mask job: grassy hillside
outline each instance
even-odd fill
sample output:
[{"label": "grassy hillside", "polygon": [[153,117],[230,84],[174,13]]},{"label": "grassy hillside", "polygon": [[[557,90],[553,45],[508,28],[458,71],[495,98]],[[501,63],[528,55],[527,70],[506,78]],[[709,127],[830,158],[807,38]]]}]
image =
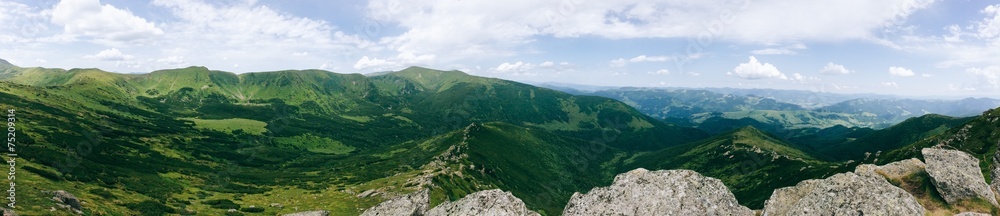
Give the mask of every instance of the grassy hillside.
[{"label": "grassy hillside", "polygon": [[[67,190],[88,203],[83,206],[85,214],[172,214],[219,215],[230,209],[246,209],[246,215],[261,210],[250,206],[263,207],[261,214],[283,214],[298,210],[327,209],[338,215],[354,215],[388,197],[426,187],[432,187],[436,203],[484,188],[503,188],[525,198],[530,208],[557,215],[571,193],[608,182],[624,152],[651,151],[708,137],[700,130],[671,126],[646,116],[622,103],[602,97],[572,95],[514,82],[418,68],[371,77],[311,70],[235,74],[194,67],[134,75],[115,74],[91,69],[62,70],[11,66],[3,71],[0,84],[0,107],[16,109],[23,123],[18,130],[22,132],[24,171],[18,178],[32,179],[26,186],[40,189],[18,197],[33,205],[19,211],[23,215],[45,214],[55,205],[42,191]],[[444,160],[461,146],[463,158]],[[285,207],[272,207],[272,202]]]},{"label": "grassy hillside", "polygon": [[963,124],[973,118],[958,118],[932,114],[909,119],[886,129],[876,131],[867,135],[851,141],[839,144],[826,146],[819,151],[837,160],[860,160],[865,157],[865,153],[874,154],[881,151],[893,150],[912,143],[934,136],[939,135],[950,129]]}]

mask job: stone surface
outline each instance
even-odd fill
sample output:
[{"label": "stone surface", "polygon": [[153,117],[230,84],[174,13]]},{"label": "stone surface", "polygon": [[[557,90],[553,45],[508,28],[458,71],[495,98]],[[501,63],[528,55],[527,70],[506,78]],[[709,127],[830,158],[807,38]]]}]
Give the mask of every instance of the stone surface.
[{"label": "stone surface", "polygon": [[82,208],[80,200],[70,193],[63,190],[53,191],[53,194],[52,200],[62,207],[70,210],[78,214],[82,213]]},{"label": "stone surface", "polygon": [[523,202],[509,192],[505,192],[498,189],[475,192],[453,202],[445,202],[429,210],[425,215],[432,216],[459,215],[483,215],[506,216],[521,216],[538,215],[538,213],[528,210]]},{"label": "stone surface", "polygon": [[840,173],[825,179],[807,180],[791,187],[780,188],[774,191],[770,199],[766,201],[762,215],[770,216],[791,215],[923,215],[925,210],[914,197],[902,189],[894,186],[882,179],[867,177],[852,173]]},{"label": "stone surface", "polygon": [[0,208],[0,211],[2,211],[2,216],[18,216],[18,214],[13,210],[5,208]]},{"label": "stone surface", "polygon": [[696,172],[688,170],[672,170],[650,171],[641,168],[617,175],[611,186],[607,187],[596,188],[585,194],[575,193],[570,200],[563,213],[567,216],[584,215],[755,215],[748,207],[739,205],[735,197],[720,180],[703,176]]},{"label": "stone surface", "polygon": [[[994,194],[1000,193],[1000,151],[998,151],[993,155],[993,159],[991,173],[992,181],[990,184],[991,189],[993,190]],[[997,146],[1000,146],[1000,140],[998,140]]]},{"label": "stone surface", "polygon": [[361,216],[398,216],[421,215],[426,212],[429,204],[429,190],[425,189],[419,191],[390,199],[366,210]]},{"label": "stone surface", "polygon": [[868,176],[884,178],[899,179],[917,173],[925,171],[926,165],[917,158],[910,159],[899,161],[879,166],[871,164],[863,164],[856,167],[854,173],[863,176]]},{"label": "stone surface", "polygon": [[982,198],[997,206],[996,199],[994,195],[981,172],[978,159],[967,153],[961,151],[933,148],[924,148],[921,151],[924,156],[927,167],[926,169],[931,178],[931,181],[945,200],[950,204],[955,204],[959,201],[977,198]]},{"label": "stone surface", "polygon": [[300,212],[288,214],[284,214],[283,216],[329,216],[330,212],[325,210],[318,210],[316,211],[312,211]]}]

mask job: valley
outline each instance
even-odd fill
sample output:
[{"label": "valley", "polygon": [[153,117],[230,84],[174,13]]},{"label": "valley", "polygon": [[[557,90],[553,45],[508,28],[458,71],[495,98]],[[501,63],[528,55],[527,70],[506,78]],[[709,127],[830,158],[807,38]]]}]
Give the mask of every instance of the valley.
[{"label": "valley", "polygon": [[[92,69],[23,68],[4,62],[0,67],[0,104],[5,109],[17,109],[19,138],[18,207],[19,214],[152,215],[272,215],[317,210],[329,211],[332,215],[357,215],[384,201],[425,190],[430,209],[484,190],[500,189],[523,201],[525,208],[543,215],[561,215],[575,194],[612,184],[617,175],[641,168],[651,170],[686,169],[723,182],[741,206],[762,210],[775,189],[793,186],[807,179],[820,179],[855,170],[860,164],[880,164],[921,157],[920,148],[947,146],[979,157],[983,175],[989,176],[996,163],[993,157],[997,147],[996,99],[965,99],[959,103],[886,98],[848,99],[815,108],[767,97],[720,93],[707,90],[676,90],[625,88],[571,93],[505,80],[419,67],[371,75],[337,73],[320,70],[292,70],[235,74],[196,66],[140,74],[121,74]],[[66,193],[74,195],[78,205],[55,202],[51,197]]]}]

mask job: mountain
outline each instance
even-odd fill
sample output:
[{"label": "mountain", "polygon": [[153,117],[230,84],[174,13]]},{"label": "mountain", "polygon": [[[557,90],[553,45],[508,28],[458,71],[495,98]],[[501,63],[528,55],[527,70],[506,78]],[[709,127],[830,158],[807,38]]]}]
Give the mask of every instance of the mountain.
[{"label": "mountain", "polygon": [[779,102],[768,98],[752,97],[744,97],[721,94],[703,90],[677,90],[634,88],[620,88],[618,89],[598,91],[591,94],[620,100],[653,117],[666,118],[686,118],[696,114],[710,112],[731,112],[757,110],[805,110],[797,105]]},{"label": "mountain", "polygon": [[638,153],[625,160],[622,171],[636,168],[655,169],[687,169],[696,171],[706,176],[720,179],[731,189],[740,203],[754,209],[761,209],[774,189],[793,185],[803,180],[814,178],[821,178],[849,169],[843,164],[822,161],[771,135],[752,127],[745,127],[700,141],[649,152]]},{"label": "mountain", "polygon": [[504,80],[471,76],[458,71],[441,71],[416,67],[376,76],[334,73],[317,70],[278,71],[237,74],[198,67],[156,71],[145,74],[120,74],[91,69],[22,68],[13,66],[0,76],[0,104],[16,110],[20,147],[18,181],[36,189],[18,193],[18,199],[27,205],[17,211],[23,215],[47,214],[51,208],[63,209],[52,201],[50,191],[62,190],[86,202],[79,210],[86,214],[224,214],[227,209],[268,214],[290,213],[295,210],[322,209],[338,215],[354,215],[394,195],[429,188],[433,206],[482,189],[502,189],[523,197],[529,209],[546,215],[558,214],[573,193],[608,183],[627,153],[653,151],[706,138],[707,134],[699,130],[674,126],[644,115],[624,103],[603,97],[579,96]]},{"label": "mountain", "polygon": [[706,90],[722,94],[727,94],[739,96],[748,96],[768,98],[781,102],[795,104],[803,107],[807,109],[813,109],[830,105],[854,99],[866,98],[873,99],[890,99],[897,98],[897,96],[874,94],[844,94],[824,92],[815,91],[793,90],[763,89],[749,89],[727,88],[705,88],[701,90]]},{"label": "mountain", "polygon": [[819,108],[816,110],[825,111],[847,113],[859,115],[873,115],[889,122],[899,122],[908,118],[929,114],[937,114],[962,117],[977,115],[983,111],[1000,106],[1000,99],[980,98],[968,98],[956,101],[946,100],[926,100],[904,99],[858,99],[850,100]]},{"label": "mountain", "polygon": [[959,118],[933,114],[930,114],[919,117],[911,118],[904,121],[891,127],[873,132],[862,137],[843,143],[827,145],[823,147],[820,151],[838,160],[859,160],[864,158],[866,154],[874,154],[881,151],[893,150],[912,143],[934,136],[939,135],[950,129],[960,125],[972,119],[971,117]]},{"label": "mountain", "polygon": [[1000,168],[995,162],[997,149],[1000,142],[1000,123],[1000,107],[985,111],[980,115],[959,125],[946,130],[941,133],[919,140],[891,150],[884,151],[879,154],[873,155],[864,159],[863,162],[882,164],[893,161],[900,160],[900,158],[922,158],[921,149],[926,148],[933,147],[959,150],[970,154],[974,157],[978,159],[983,173],[986,177],[986,181],[989,182],[996,177],[991,174],[991,170]]}]

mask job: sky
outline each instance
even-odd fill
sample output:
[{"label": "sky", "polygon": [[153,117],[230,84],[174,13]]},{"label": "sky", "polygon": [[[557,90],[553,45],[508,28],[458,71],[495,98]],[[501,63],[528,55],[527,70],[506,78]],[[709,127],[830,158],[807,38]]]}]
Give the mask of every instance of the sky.
[{"label": "sky", "polygon": [[400,70],[413,65],[532,83],[553,82],[604,86],[773,88],[843,93],[873,93],[915,96],[1000,97],[1000,2],[973,0],[826,0],[804,1],[782,0],[446,0],[288,0],[284,1],[230,0],[59,0],[0,0],[0,57],[22,67],[93,68],[122,73],[140,73],[191,66],[205,66],[211,69],[238,73],[295,69],[320,69],[343,73],[367,73]]}]

